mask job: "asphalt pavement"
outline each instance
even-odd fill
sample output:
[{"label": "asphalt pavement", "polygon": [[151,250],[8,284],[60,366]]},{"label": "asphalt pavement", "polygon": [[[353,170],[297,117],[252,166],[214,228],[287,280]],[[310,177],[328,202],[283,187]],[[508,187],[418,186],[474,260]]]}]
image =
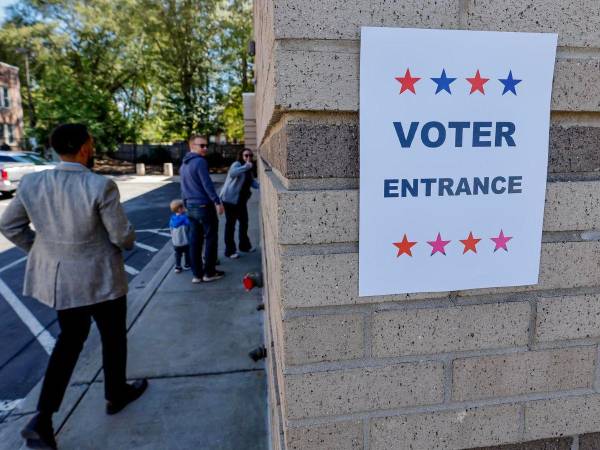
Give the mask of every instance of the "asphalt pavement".
[{"label": "asphalt pavement", "polygon": [[[260,287],[245,293],[241,281],[244,273],[261,271],[261,252],[245,253],[238,259],[234,260],[222,256],[224,220],[220,220],[219,254],[226,277],[210,283],[191,284],[191,272],[173,273],[172,247],[166,246],[156,254],[130,285],[128,301],[128,376],[130,380],[147,377],[150,386],[143,396],[115,416],[107,416],[104,411],[102,362],[99,336],[94,326],[77,365],[61,409],[53,418],[59,449],[66,450],[135,449],[160,450],[198,449],[209,450],[264,450],[269,449],[265,360],[255,362],[247,356],[249,351],[263,344],[263,311],[256,308],[263,300]],[[0,426],[0,450],[24,448],[18,431],[34,415],[39,385]],[[258,195],[253,195],[249,203],[250,225],[249,233],[253,244],[260,248],[259,206]]]},{"label": "asphalt pavement", "polygon": [[[0,423],[8,415],[42,378],[51,349],[58,332],[55,311],[43,305],[34,299],[22,295],[23,278],[26,261],[26,254],[1,237],[0,247]],[[170,213],[168,207],[170,200],[179,196],[179,183],[164,177],[147,177],[123,176],[114,178],[118,185],[127,215],[136,228],[136,247],[125,254],[125,262],[129,280],[132,281],[144,268],[164,245],[169,242],[168,223]],[[0,215],[11,200],[0,200]]]}]

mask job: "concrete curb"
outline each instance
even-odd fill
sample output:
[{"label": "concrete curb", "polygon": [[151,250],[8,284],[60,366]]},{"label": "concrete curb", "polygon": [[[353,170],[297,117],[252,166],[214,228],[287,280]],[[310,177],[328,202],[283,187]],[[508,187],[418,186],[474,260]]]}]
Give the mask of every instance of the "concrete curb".
[{"label": "concrete curb", "polygon": [[[87,393],[88,389],[101,373],[102,365],[101,343],[96,329],[93,328],[80,357],[66,394],[60,411],[55,417],[55,429],[57,435]],[[167,242],[163,247],[139,273],[129,287],[127,327],[129,332],[170,270],[173,265],[171,243]],[[11,422],[23,416],[29,415],[35,412],[42,381],[40,381],[23,400],[20,406],[9,414],[5,419],[5,423]]]}]

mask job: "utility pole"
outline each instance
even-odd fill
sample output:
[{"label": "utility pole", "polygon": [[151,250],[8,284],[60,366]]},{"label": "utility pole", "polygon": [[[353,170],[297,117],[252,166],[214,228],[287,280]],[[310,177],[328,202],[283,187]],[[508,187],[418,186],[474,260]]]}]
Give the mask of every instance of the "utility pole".
[{"label": "utility pole", "polygon": [[29,50],[25,48],[17,48],[16,52],[24,55],[25,61],[25,76],[26,86],[28,97],[29,120],[30,124],[30,128],[33,129],[36,127],[37,121],[36,114],[31,92],[31,85],[29,65]]}]

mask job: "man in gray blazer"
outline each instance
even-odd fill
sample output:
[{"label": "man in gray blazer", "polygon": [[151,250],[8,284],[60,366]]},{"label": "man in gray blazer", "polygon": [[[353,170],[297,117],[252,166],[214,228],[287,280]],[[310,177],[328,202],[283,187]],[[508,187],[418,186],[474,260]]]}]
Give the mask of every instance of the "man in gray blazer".
[{"label": "man in gray blazer", "polygon": [[57,127],[52,133],[51,144],[62,160],[54,169],[27,175],[22,178],[16,195],[0,219],[0,230],[8,239],[28,253],[23,294],[37,298],[47,305],[56,309],[60,332],[49,361],[38,404],[38,413],[21,432],[30,448],[56,448],[51,415],[58,410],[93,319],[101,335],[105,381],[106,412],[113,415],[143,394],[148,382],[144,379],[130,384],[126,383],[127,342],[126,337],[126,296],[128,288],[122,252],[134,247],[135,233],[122,208],[116,184],[108,178],[92,173],[94,149],[93,140],[84,125],[68,124]]}]

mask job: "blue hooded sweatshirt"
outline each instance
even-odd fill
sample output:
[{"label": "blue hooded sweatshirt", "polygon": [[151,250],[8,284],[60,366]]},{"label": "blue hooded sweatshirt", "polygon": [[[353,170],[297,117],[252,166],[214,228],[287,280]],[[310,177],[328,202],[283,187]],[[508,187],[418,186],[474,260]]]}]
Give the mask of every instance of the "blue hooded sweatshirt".
[{"label": "blue hooded sweatshirt", "polygon": [[182,197],[187,205],[199,205],[220,204],[221,201],[215,190],[214,185],[209,175],[208,166],[206,159],[197,153],[189,152],[184,158],[180,169],[180,173]]},{"label": "blue hooded sweatshirt", "polygon": [[189,244],[188,231],[190,223],[187,216],[184,212],[183,214],[176,215],[178,214],[172,214],[169,223],[173,245],[176,247],[184,246]]}]

